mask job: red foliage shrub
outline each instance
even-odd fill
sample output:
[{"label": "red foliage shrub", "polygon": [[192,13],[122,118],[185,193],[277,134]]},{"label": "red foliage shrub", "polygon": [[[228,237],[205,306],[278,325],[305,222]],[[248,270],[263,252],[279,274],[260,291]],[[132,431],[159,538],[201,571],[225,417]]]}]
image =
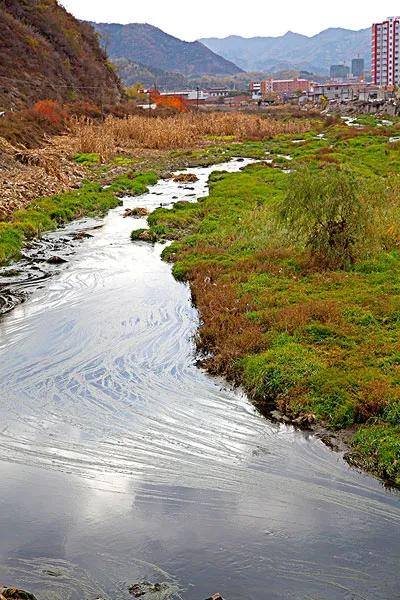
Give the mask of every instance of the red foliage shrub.
[{"label": "red foliage shrub", "polygon": [[56,101],[47,99],[36,102],[32,109],[34,113],[39,115],[47,120],[54,125],[58,125],[62,123],[66,118],[66,114],[61,105]]}]

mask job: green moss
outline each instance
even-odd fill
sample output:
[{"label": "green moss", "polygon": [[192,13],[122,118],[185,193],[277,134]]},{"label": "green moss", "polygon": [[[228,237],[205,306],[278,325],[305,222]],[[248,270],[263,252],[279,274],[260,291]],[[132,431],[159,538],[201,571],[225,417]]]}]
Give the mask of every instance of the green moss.
[{"label": "green moss", "polygon": [[122,166],[127,166],[132,165],[138,162],[136,159],[128,158],[130,157],[121,156],[117,156],[112,159],[111,162],[113,165]]},{"label": "green moss", "polygon": [[400,485],[400,426],[394,426],[380,424],[361,427],[356,433],[353,440],[353,452],[350,456],[351,461],[356,463],[374,472],[379,476]]},{"label": "green moss", "polygon": [[21,250],[25,242],[47,231],[54,230],[60,225],[86,215],[103,215],[110,209],[119,205],[120,201],[110,189],[102,189],[101,184],[86,182],[79,189],[38,199],[33,202],[25,209],[17,211],[13,214],[11,221],[0,223],[0,264],[6,264],[19,258]]},{"label": "green moss", "polygon": [[100,161],[100,157],[98,154],[94,153],[77,153],[73,156],[73,160],[78,163],[81,164],[88,166],[95,165],[99,163]]},{"label": "green moss", "polygon": [[317,371],[323,368],[323,364],[315,353],[306,349],[300,344],[294,342],[289,338],[281,338],[270,350],[262,354],[246,357],[242,362],[244,385],[250,396],[258,401],[262,400],[273,401],[281,394],[285,394],[300,384],[304,385]]},{"label": "green moss", "polygon": [[147,173],[134,173],[131,175],[124,175],[118,176],[108,188],[112,192],[119,194],[127,194],[134,196],[144,194],[148,192],[148,186],[155,185],[158,180],[158,175],[154,172],[149,172]]},{"label": "green moss", "polygon": [[131,236],[130,236],[132,241],[143,241],[147,242],[154,243],[158,240],[158,238],[157,234],[152,231],[153,230],[142,228],[138,229],[131,232]]}]

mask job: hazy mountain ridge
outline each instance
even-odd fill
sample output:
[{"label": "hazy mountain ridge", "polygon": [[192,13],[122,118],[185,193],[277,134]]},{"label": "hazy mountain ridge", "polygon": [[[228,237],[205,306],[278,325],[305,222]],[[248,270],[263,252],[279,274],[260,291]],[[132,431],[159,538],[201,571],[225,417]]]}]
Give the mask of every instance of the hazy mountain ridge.
[{"label": "hazy mountain ridge", "polygon": [[186,42],[174,37],[151,25],[147,24],[133,23],[125,25],[119,24],[91,23],[100,36],[103,47],[111,59],[124,58],[130,61],[168,72],[179,73],[186,76],[217,75],[230,75],[242,72],[239,67],[218,55],[198,41],[192,42]]},{"label": "hazy mountain ridge", "polygon": [[351,59],[359,56],[365,59],[367,68],[370,66],[370,53],[371,33],[369,28],[357,31],[339,28],[330,28],[310,37],[288,31],[285,35],[277,37],[260,37],[246,38],[239,36],[231,36],[224,38],[204,38],[199,40],[213,51],[232,61],[246,71],[275,71],[285,69],[297,69],[306,70],[318,73],[327,73],[331,64],[346,62],[350,64]]}]

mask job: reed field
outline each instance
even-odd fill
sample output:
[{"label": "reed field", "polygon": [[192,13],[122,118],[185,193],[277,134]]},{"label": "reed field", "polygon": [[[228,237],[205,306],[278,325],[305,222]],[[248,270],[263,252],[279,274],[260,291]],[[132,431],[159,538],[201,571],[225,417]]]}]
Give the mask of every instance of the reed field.
[{"label": "reed field", "polygon": [[269,139],[277,135],[283,134],[298,135],[311,129],[311,123],[308,119],[299,120],[281,120],[240,113],[185,113],[164,117],[143,115],[133,115],[123,119],[108,117],[103,124],[98,124],[86,119],[77,120],[74,125],[73,130],[77,138],[80,152],[98,154],[103,161],[107,161],[119,148],[143,148],[163,150],[171,150],[192,147],[207,140],[212,141],[219,137],[222,141],[229,139],[239,141]]}]

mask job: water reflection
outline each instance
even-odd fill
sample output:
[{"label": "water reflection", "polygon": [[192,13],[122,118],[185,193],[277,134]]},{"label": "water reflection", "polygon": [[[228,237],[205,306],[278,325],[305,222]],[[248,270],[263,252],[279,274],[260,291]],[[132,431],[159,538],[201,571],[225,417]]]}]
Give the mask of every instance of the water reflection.
[{"label": "water reflection", "polygon": [[[127,585],[144,579],[174,583],[186,600],[200,600],[219,590],[228,600],[300,598],[392,600],[399,597],[399,494],[386,491],[378,482],[347,467],[340,455],[332,452],[317,439],[265,421],[239,391],[234,392],[196,368],[191,337],[197,326],[197,314],[190,305],[189,288],[172,280],[169,266],[160,261],[161,245],[130,244],[129,231],[145,222],[122,218],[125,207],[154,206],[188,192],[170,181],[158,184],[147,197],[125,200],[125,206],[109,213],[103,228],[95,230],[53,279],[0,322],[0,385],[2,390],[0,439],[2,495],[0,499],[0,581],[32,589],[42,598],[128,598]],[[209,169],[198,169],[200,180],[194,186],[196,196],[204,194]],[[238,169],[244,163],[230,163],[229,169]]]}]

